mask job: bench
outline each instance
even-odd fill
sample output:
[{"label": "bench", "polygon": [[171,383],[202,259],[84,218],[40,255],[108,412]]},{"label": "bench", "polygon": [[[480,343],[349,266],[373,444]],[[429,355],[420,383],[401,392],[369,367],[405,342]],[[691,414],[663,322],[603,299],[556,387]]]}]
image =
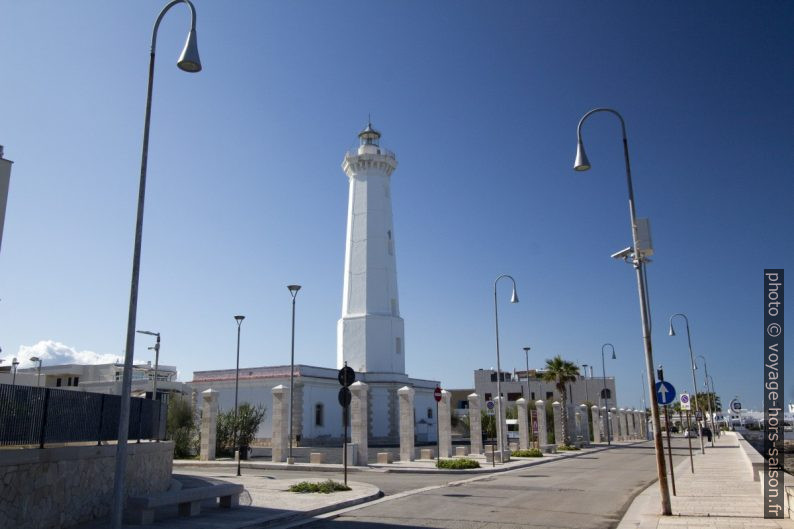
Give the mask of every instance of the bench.
[{"label": "bench", "polygon": [[171,490],[146,496],[129,497],[127,501],[128,519],[131,523],[143,525],[153,523],[155,508],[178,505],[179,516],[195,516],[200,514],[201,502],[210,499],[219,498],[219,506],[225,508],[231,508],[239,505],[239,495],[245,490],[242,485],[230,483],[222,483],[176,490]]},{"label": "bench", "polygon": [[319,452],[311,452],[310,455],[310,464],[324,464],[325,462],[325,453]]},{"label": "bench", "polygon": [[434,450],[431,448],[424,448],[420,449],[420,459],[425,460],[430,460],[434,459]]},{"label": "bench", "polygon": [[380,464],[391,464],[393,460],[392,459],[392,454],[389,452],[378,452],[377,455],[377,463]]}]

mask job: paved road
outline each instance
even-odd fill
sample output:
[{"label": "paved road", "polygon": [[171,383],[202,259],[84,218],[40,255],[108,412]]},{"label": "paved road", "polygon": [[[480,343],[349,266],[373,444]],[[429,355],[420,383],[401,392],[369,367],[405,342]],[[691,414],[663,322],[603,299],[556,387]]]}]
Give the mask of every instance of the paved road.
[{"label": "paved road", "polygon": [[[541,528],[594,529],[615,528],[634,497],[656,478],[655,460],[652,442],[622,447],[505,473],[490,475],[482,479],[455,486],[444,486],[417,494],[400,497],[350,511],[334,519],[317,521],[303,527],[314,529],[385,529],[389,528],[490,529]],[[674,458],[676,463],[688,453],[685,439],[674,440]],[[382,479],[366,473],[358,473],[355,480],[371,482]],[[439,482],[431,476],[418,476],[425,488]],[[405,477],[387,473],[387,482]]]}]

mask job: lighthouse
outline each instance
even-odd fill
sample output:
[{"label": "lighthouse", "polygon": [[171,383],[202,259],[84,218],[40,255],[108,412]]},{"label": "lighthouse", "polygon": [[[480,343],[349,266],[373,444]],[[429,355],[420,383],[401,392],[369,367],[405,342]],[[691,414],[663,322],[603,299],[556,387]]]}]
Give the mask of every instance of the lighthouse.
[{"label": "lighthouse", "polygon": [[398,165],[395,154],[380,146],[381,134],[369,124],[358,135],[361,145],[354,151],[347,152],[341,166],[349,181],[349,186],[342,308],[342,315],[337,324],[337,366],[342,367],[345,363],[358,372],[405,374],[404,323],[400,316],[397,280],[395,243],[390,186],[392,174]]}]

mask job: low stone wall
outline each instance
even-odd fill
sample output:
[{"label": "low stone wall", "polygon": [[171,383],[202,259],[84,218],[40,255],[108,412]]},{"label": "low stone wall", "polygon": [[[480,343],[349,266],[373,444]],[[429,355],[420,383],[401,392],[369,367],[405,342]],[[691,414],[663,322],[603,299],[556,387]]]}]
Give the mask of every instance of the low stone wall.
[{"label": "low stone wall", "polygon": [[[0,528],[35,529],[64,528],[108,516],[111,509],[116,448],[115,444],[102,446],[73,446],[39,449],[32,448],[0,450]],[[128,459],[126,477],[126,492],[132,496],[167,490],[171,479],[174,446],[172,442],[146,443],[133,443],[128,444]]]}]

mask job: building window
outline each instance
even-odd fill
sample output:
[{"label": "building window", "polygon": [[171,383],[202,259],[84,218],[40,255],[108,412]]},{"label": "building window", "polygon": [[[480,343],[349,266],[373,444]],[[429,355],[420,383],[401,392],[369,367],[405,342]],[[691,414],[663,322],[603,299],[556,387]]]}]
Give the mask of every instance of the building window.
[{"label": "building window", "polygon": [[62,385],[62,380],[61,378],[57,378],[56,381],[56,387],[61,387]]},{"label": "building window", "polygon": [[79,381],[79,377],[74,377],[73,385],[76,387],[77,386],[78,386]]},{"label": "building window", "polygon": [[535,397],[535,393],[533,392],[531,392],[531,400],[535,401],[536,400]]},{"label": "building window", "polygon": [[514,392],[508,392],[507,399],[509,401],[517,401],[520,397],[521,399],[523,395],[522,393]]},{"label": "building window", "polygon": [[492,398],[492,394],[490,393],[485,393],[484,396],[485,401],[490,401]]},{"label": "building window", "polygon": [[396,353],[399,354],[397,355],[402,354],[402,342],[401,337],[396,337]]},{"label": "building window", "polygon": [[427,417],[428,419],[432,419],[433,417],[433,413],[432,408],[427,408]]},{"label": "building window", "polygon": [[67,386],[70,387],[72,386],[72,377],[68,377],[67,380]]},{"label": "building window", "polygon": [[324,418],[323,415],[324,408],[322,403],[319,403],[315,405],[315,426],[319,426],[322,427]]},{"label": "building window", "polygon": [[492,383],[497,381],[497,376],[495,372],[493,374],[492,372],[490,378]]},{"label": "building window", "polygon": [[610,399],[611,397],[611,391],[609,388],[605,388],[601,390],[601,398],[604,399]]},{"label": "building window", "polygon": [[546,395],[546,400],[553,399],[553,392],[548,392],[547,390]]}]

